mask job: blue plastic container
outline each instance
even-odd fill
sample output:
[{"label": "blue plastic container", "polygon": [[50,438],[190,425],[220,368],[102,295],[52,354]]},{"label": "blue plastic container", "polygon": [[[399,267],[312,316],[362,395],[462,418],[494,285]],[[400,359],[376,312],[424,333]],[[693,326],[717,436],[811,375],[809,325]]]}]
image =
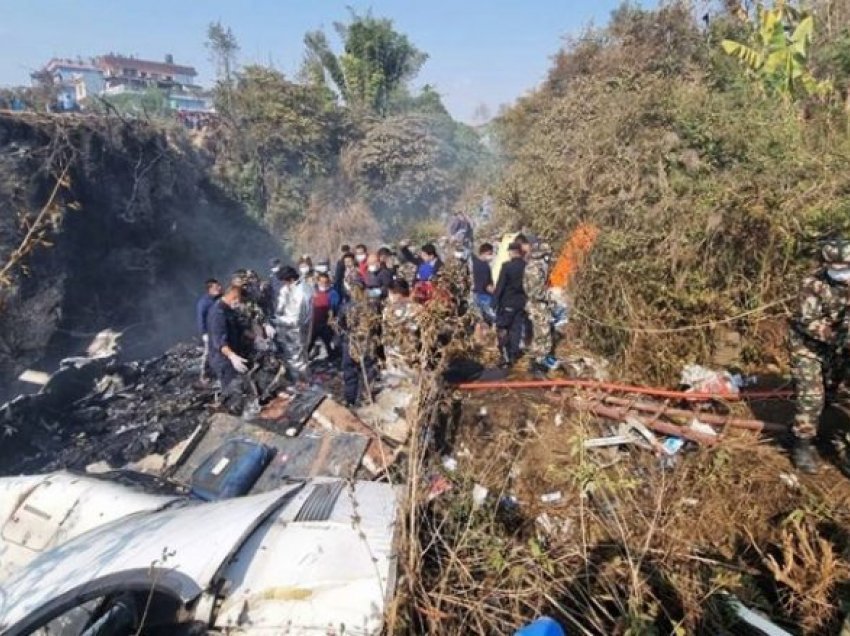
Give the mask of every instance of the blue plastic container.
[{"label": "blue plastic container", "polygon": [[268,465],[274,454],[274,449],[250,439],[233,439],[226,442],[210,455],[194,472],[191,479],[191,494],[206,501],[215,501],[244,495],[250,490]]},{"label": "blue plastic container", "polygon": [[565,632],[561,626],[553,619],[547,617],[543,617],[536,620],[530,624],[522,628],[515,633],[515,636],[565,636]]}]

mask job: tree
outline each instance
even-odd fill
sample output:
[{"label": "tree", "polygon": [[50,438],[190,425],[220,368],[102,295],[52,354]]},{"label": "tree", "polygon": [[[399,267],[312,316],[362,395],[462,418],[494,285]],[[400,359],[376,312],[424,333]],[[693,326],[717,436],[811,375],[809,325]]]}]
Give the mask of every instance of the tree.
[{"label": "tree", "polygon": [[777,0],[773,8],[769,9],[759,3],[757,8],[756,23],[753,30],[753,46],[727,39],[722,41],[721,46],[727,54],[737,58],[749,69],[759,77],[768,91],[792,98],[809,95],[823,95],[831,91],[831,83],[827,81],[817,81],[808,68],[808,54],[814,31],[814,16],[801,13],[785,4],[784,0]]},{"label": "tree", "polygon": [[383,116],[387,114],[393,94],[417,74],[428,57],[411,44],[407,36],[394,30],[392,22],[387,19],[376,19],[369,14],[362,16],[353,12],[350,24],[335,23],[335,28],[343,44],[343,52],[338,55],[332,51],[326,35],[319,30],[306,34],[304,42],[307,49],[307,59],[305,65],[315,75],[320,73],[322,80],[328,76],[339,94],[349,107]]},{"label": "tree", "polygon": [[236,57],[240,49],[236,38],[231,28],[223,26],[220,20],[209,24],[207,31],[207,39],[205,46],[209,49],[211,56],[211,61],[215,63],[219,80],[229,84],[236,67]]}]

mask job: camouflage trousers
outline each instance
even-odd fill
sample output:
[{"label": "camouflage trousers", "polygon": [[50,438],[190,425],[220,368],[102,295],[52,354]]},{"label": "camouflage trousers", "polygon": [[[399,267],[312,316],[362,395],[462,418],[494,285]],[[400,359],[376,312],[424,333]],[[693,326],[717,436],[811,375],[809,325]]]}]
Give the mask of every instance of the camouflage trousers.
[{"label": "camouflage trousers", "polygon": [[796,406],[793,430],[795,436],[800,439],[812,439],[817,435],[821,415],[827,400],[827,393],[833,391],[846,377],[848,359],[846,353],[839,351],[819,350],[806,343],[799,335],[792,332],[790,339],[790,355],[791,369],[796,395]]},{"label": "camouflage trousers", "polygon": [[541,360],[546,357],[552,355],[554,347],[553,330],[551,323],[551,311],[548,303],[531,301],[527,304],[528,317],[528,322],[531,331],[528,351],[534,360]]}]

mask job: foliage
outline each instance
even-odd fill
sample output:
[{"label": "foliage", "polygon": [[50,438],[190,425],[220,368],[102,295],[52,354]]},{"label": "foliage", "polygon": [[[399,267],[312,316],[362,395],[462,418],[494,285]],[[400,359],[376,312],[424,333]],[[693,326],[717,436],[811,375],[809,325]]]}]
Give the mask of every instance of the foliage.
[{"label": "foliage", "polygon": [[416,75],[428,57],[409,42],[407,36],[396,31],[390,20],[374,18],[371,14],[359,15],[352,11],[350,24],[336,23],[335,28],[343,44],[343,52],[338,55],[332,51],[326,35],[320,31],[310,32],[304,37],[308,55],[307,59],[308,75],[319,81],[323,81],[328,76],[348,106],[354,109],[383,115],[388,111],[391,98],[396,91],[404,88],[406,82]]},{"label": "foliage", "polygon": [[393,116],[374,122],[365,129],[363,136],[346,150],[344,164],[346,172],[352,182],[359,184],[360,192],[371,204],[377,215],[385,224],[390,235],[398,235],[408,223],[448,211],[461,190],[482,150],[477,137],[468,135],[468,129],[455,123],[448,117],[413,113]]},{"label": "foliage", "polygon": [[342,112],[327,101],[324,93],[318,88],[289,82],[280,72],[264,67],[251,65],[238,74],[235,89],[220,85],[216,97],[216,108],[226,122],[219,148],[219,166],[220,174],[239,198],[247,204],[255,217],[265,220],[270,227],[281,233],[303,214],[311,180],[332,170],[345,133],[345,120]]},{"label": "foliage", "polygon": [[814,16],[806,14],[801,14],[787,6],[783,0],[777,0],[774,7],[770,9],[761,4],[757,7],[757,19],[752,36],[754,47],[727,38],[720,43],[726,53],[740,60],[744,66],[760,77],[767,91],[789,97],[797,97],[809,95],[827,95],[831,90],[831,83],[825,80],[817,81],[808,68],[810,46],[814,35]]},{"label": "foliage", "polygon": [[123,115],[142,116],[148,118],[164,118],[172,114],[167,94],[162,90],[154,88],[149,88],[139,93],[125,93],[101,97],[90,105],[94,111],[114,111]]},{"label": "foliage", "polygon": [[218,77],[220,81],[230,84],[236,65],[236,57],[240,49],[238,42],[231,28],[223,25],[219,20],[208,25],[206,47],[210,51],[211,59],[216,65]]},{"label": "foliage", "polygon": [[711,361],[717,330],[702,328],[665,334],[665,330],[724,320],[755,309],[754,315],[728,324],[743,334],[747,356],[738,362],[782,362],[783,350],[767,347],[769,323],[758,322],[782,309],[759,312],[758,308],[794,295],[796,282],[809,267],[819,236],[850,230],[846,197],[850,151],[847,136],[836,132],[836,115],[828,104],[810,108],[806,117],[747,82],[736,81],[718,44],[731,27],[720,19],[706,37],[684,8],[671,4],[657,11],[619,12],[611,28],[587,34],[558,57],[546,85],[498,119],[496,130],[508,164],[500,191],[505,226],[532,228],[558,246],[580,222],[590,222],[601,230],[587,269],[580,274],[574,291],[574,327],[586,343],[618,363],[622,373],[648,381],[672,382],[684,362]]}]

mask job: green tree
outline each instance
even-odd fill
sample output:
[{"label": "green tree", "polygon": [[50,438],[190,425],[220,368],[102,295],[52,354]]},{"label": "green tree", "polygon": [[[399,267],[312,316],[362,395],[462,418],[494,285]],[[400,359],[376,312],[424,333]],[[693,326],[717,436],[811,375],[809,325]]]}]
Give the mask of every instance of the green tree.
[{"label": "green tree", "polygon": [[817,81],[808,68],[809,50],[814,34],[814,19],[812,15],[801,13],[791,8],[782,0],[777,0],[773,8],[767,8],[760,3],[757,8],[756,21],[753,29],[752,46],[732,40],[723,40],[721,46],[727,54],[735,57],[759,77],[768,91],[788,97],[795,98],[810,95],[824,95],[831,91],[830,81]]},{"label": "green tree", "polygon": [[352,12],[352,18],[349,24],[335,23],[335,28],[343,44],[343,52],[337,55],[332,51],[326,35],[321,31],[307,33],[304,41],[307,49],[306,70],[317,82],[325,82],[328,77],[342,98],[350,108],[386,116],[393,95],[417,74],[427,59],[427,55],[416,48],[406,36],[396,31],[390,20],[373,18],[371,14],[362,15]]},{"label": "green tree", "polygon": [[298,84],[288,81],[283,74],[273,69],[251,65],[237,75],[234,89],[220,83],[216,91],[216,108],[227,123],[220,138],[219,169],[237,196],[245,202],[254,216],[264,220],[274,231],[285,232],[303,213],[312,180],[333,170],[341,145],[345,127],[342,113],[334,106],[329,106],[323,91],[315,86]]},{"label": "green tree", "polygon": [[231,28],[223,25],[219,20],[208,25],[206,47],[210,52],[212,62],[216,64],[218,79],[228,84],[232,81],[233,74],[236,68],[236,57],[240,49],[238,42]]}]

